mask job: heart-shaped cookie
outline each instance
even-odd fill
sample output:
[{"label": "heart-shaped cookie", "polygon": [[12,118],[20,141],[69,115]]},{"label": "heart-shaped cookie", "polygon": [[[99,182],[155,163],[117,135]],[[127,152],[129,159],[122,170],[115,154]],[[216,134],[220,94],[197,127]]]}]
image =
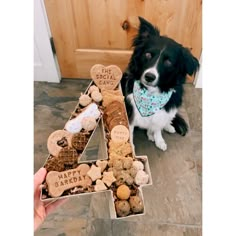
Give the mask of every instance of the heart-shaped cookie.
[{"label": "heart-shaped cookie", "polygon": [[111,65],[106,67],[100,64],[95,64],[91,69],[90,71],[91,77],[96,85],[102,90],[103,89],[109,90],[113,90],[116,88],[120,81],[122,77],[122,73],[121,69],[117,66],[115,65]]}]

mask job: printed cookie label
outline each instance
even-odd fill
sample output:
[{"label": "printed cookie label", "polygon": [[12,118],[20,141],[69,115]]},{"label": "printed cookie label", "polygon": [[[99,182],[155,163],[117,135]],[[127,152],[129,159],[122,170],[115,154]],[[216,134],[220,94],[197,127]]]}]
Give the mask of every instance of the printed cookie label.
[{"label": "printed cookie label", "polygon": [[90,185],[92,183],[91,179],[87,176],[83,176],[79,167],[75,168],[77,169],[71,169],[63,172],[51,171],[47,174],[46,181],[48,186],[49,194],[53,197],[57,197],[61,196],[64,191],[68,189],[72,188],[76,186],[83,186],[86,184]]},{"label": "printed cookie label", "polygon": [[127,142],[129,139],[129,132],[128,128],[127,128],[123,125],[116,125],[111,131],[111,140],[115,141],[116,142],[120,142],[122,141]]},{"label": "printed cookie label", "polygon": [[91,77],[96,85],[101,89],[112,90],[113,90],[116,88],[120,81],[122,77],[122,72],[120,68],[118,66],[112,65],[106,67],[102,65],[98,64],[97,64],[93,66],[90,71]]}]

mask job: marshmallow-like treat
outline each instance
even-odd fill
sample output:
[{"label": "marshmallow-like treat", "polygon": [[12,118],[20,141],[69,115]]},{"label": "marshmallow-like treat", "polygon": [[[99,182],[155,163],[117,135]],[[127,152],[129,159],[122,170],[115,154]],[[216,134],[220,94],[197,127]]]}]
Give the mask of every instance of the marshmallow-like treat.
[{"label": "marshmallow-like treat", "polygon": [[92,100],[90,96],[85,94],[82,94],[79,99],[79,104],[84,107],[88,105],[92,102]]},{"label": "marshmallow-like treat", "polygon": [[97,124],[96,119],[93,117],[84,117],[81,122],[82,128],[86,130],[87,131],[89,131],[94,130]]},{"label": "marshmallow-like treat", "polygon": [[133,162],[133,166],[137,171],[140,170],[144,170],[144,166],[142,162],[141,161],[137,161],[137,160]]},{"label": "marshmallow-like treat", "polygon": [[143,170],[139,170],[136,175],[134,180],[137,185],[141,185],[149,183],[148,182],[149,178],[148,174],[144,171]]},{"label": "marshmallow-like treat", "polygon": [[90,94],[95,91],[99,92],[99,88],[95,85],[94,85],[90,86],[90,87],[88,91],[88,94]]},{"label": "marshmallow-like treat", "polygon": [[93,103],[92,103],[88,105],[83,112],[82,112],[75,118],[68,121],[65,126],[65,129],[71,133],[76,133],[80,132],[82,128],[82,124],[81,123],[83,119],[83,118],[88,117],[92,117],[96,119],[98,119],[100,117],[101,113],[98,108],[97,104]]},{"label": "marshmallow-like treat", "polygon": [[96,102],[101,102],[103,98],[101,93],[98,91],[93,91],[91,94],[91,98]]}]

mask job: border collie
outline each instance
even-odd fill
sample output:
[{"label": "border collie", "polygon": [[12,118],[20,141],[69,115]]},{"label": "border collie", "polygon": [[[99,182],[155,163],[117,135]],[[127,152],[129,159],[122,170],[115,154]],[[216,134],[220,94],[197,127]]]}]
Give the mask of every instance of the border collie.
[{"label": "border collie", "polygon": [[158,148],[164,151],[167,149],[167,145],[162,136],[162,130],[172,133],[176,132],[184,136],[188,130],[188,126],[183,118],[176,112],[182,103],[183,92],[183,86],[187,74],[191,75],[195,74],[199,67],[199,61],[191,54],[189,50],[172,39],[165,36],[161,36],[159,30],[150,23],[139,16],[140,24],[138,33],[134,39],[133,44],[134,50],[127,69],[123,75],[121,82],[122,90],[125,97],[126,108],[129,119],[130,131],[130,140],[133,146],[133,135],[134,127],[138,127],[147,130],[147,136],[149,140],[153,141]]}]

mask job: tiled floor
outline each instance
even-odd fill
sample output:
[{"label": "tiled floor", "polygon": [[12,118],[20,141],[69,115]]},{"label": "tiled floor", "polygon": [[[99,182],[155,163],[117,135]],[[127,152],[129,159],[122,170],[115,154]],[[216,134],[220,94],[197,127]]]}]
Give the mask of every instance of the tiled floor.
[{"label": "tiled floor", "polygon": [[[148,156],[153,180],[153,187],[149,186],[143,189],[145,200],[145,206],[148,213],[144,216],[139,216],[125,220],[110,220],[108,205],[104,193],[93,195],[70,198],[63,206],[47,217],[46,221],[35,234],[37,236],[81,236],[124,236],[128,235],[133,236],[145,235],[156,236],[198,236],[202,235],[202,208],[201,194],[202,172],[202,89],[195,89],[193,85],[187,84],[185,87],[185,94],[184,103],[180,111],[190,125],[190,132],[184,137],[174,134],[163,133],[169,149],[165,153],[157,149],[154,144],[146,139],[146,133],[142,130],[135,130],[136,155],[140,155],[144,154]],[[35,144],[34,171],[37,171],[44,163],[47,157],[47,153],[46,140],[50,133],[63,127],[77,103],[79,95],[86,89],[90,81],[86,80],[62,80],[61,84],[52,84],[40,82],[35,82],[34,96],[35,96],[34,104]]]}]

